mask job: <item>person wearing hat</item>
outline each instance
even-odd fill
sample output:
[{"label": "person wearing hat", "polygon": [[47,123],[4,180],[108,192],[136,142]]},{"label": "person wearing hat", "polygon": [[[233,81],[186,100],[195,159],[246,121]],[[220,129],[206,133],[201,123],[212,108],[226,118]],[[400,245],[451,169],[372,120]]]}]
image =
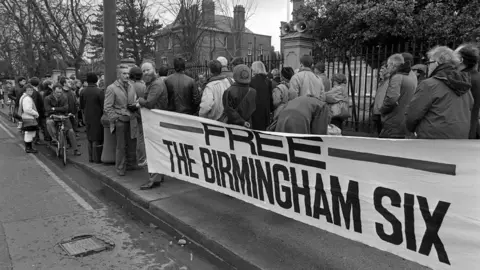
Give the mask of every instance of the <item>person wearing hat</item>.
[{"label": "person wearing hat", "polygon": [[256,109],[256,90],[250,87],[249,85],[251,81],[251,71],[249,67],[243,64],[235,66],[233,73],[234,84],[224,91],[222,99],[224,110],[224,115],[218,120],[220,121],[229,124],[242,126],[250,129],[252,125],[252,116]]},{"label": "person wearing hat", "polygon": [[84,112],[86,132],[88,143],[88,150],[89,162],[101,163],[101,157],[103,141],[103,133],[104,129],[101,120],[103,114],[104,98],[104,92],[97,87],[98,77],[94,72],[89,72],[86,76],[87,87],[82,91],[82,95],[80,97],[80,107]]},{"label": "person wearing hat", "polygon": [[426,79],[427,68],[426,65],[420,64],[416,64],[411,68],[412,72],[416,75],[418,83]]},{"label": "person wearing hat", "polygon": [[217,58],[217,62],[218,60],[220,62],[222,66],[221,73],[220,75],[230,78],[233,78],[233,72],[229,70],[228,65],[228,61],[225,57],[221,56]]},{"label": "person wearing hat", "polygon": [[478,62],[480,57],[479,48],[473,44],[464,44],[457,48],[456,51],[460,58],[461,62],[458,66],[458,70],[469,73],[471,76],[471,93],[473,97],[474,102],[471,114],[470,126],[469,139],[480,139],[480,114],[480,74],[478,71]]}]

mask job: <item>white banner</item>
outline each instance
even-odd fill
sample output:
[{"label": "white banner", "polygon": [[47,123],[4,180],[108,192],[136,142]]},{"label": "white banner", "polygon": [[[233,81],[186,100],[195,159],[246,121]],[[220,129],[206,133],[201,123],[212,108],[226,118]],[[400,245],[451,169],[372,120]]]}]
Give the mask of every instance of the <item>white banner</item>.
[{"label": "white banner", "polygon": [[371,138],[302,135],[259,132],[206,119],[162,111],[141,110],[150,173],[160,173],[235,197],[246,202],[350,239],[390,252],[434,269],[478,269],[480,262],[480,141],[466,140],[386,140]]}]

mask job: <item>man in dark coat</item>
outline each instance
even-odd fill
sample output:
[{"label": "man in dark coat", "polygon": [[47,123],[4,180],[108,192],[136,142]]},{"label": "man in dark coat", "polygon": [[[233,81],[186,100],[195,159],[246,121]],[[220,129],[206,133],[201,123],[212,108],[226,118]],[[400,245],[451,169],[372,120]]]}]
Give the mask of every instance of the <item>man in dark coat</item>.
[{"label": "man in dark coat", "polygon": [[[39,114],[38,123],[39,128],[44,132],[44,139],[48,133],[46,130],[46,121],[44,109],[44,103],[42,95],[41,95],[39,87],[40,83],[40,79],[36,77],[34,77],[30,79],[29,83],[33,86],[34,90],[31,97],[32,97],[38,113]],[[36,135],[34,139],[34,144],[39,145],[43,144],[40,140],[40,132],[36,132]]]},{"label": "man in dark coat", "polygon": [[194,115],[198,111],[198,107],[201,101],[201,97],[195,84],[194,79],[185,74],[185,68],[186,70],[185,60],[182,58],[175,58],[174,61],[174,65],[175,73],[169,76],[165,81],[168,93],[169,103],[168,101],[169,110],[174,112],[187,114]]},{"label": "man in dark coat", "polygon": [[101,123],[101,118],[103,113],[104,97],[104,92],[97,87],[98,78],[96,74],[92,72],[89,72],[86,79],[88,85],[82,92],[80,99],[80,107],[84,112],[84,117],[88,142],[88,146],[89,162],[95,162],[100,163],[100,158],[101,154],[100,147],[103,143],[103,127]]}]

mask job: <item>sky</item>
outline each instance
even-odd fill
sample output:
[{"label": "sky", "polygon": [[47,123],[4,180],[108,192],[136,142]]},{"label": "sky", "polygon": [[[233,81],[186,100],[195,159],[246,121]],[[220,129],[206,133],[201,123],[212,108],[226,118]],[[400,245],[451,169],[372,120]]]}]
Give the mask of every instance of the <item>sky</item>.
[{"label": "sky", "polygon": [[278,51],[280,50],[280,21],[287,21],[287,3],[290,4],[290,13],[292,9],[291,4],[289,0],[257,0],[257,8],[255,12],[246,24],[249,29],[255,33],[268,35],[272,37],[272,45],[275,46],[275,50]]}]

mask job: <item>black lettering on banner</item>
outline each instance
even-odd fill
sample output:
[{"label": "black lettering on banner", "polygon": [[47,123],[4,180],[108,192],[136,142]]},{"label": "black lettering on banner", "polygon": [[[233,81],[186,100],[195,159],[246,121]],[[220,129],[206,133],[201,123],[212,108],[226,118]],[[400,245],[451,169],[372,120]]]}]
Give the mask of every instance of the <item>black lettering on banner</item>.
[{"label": "black lettering on banner", "polygon": [[[255,136],[256,138],[258,154],[260,156],[271,158],[283,161],[287,161],[289,157],[285,154],[277,152],[279,151],[274,152],[268,151],[263,149],[263,146],[269,146],[278,147],[280,151],[283,147],[283,143],[280,136],[276,141],[276,139],[272,139],[261,137],[262,133],[254,131]],[[274,135],[269,135],[272,136]]]},{"label": "black lettering on banner", "polygon": [[205,181],[209,183],[215,183],[215,174],[213,166],[213,158],[211,153],[209,149],[201,147],[199,149],[203,168]]},{"label": "black lettering on banner", "polygon": [[[250,146],[250,150],[253,155],[257,155],[254,142],[253,140],[254,138],[253,132],[249,130],[230,128],[224,127],[226,128],[229,135],[229,142],[230,150],[235,151],[234,142],[242,142],[247,144]],[[233,133],[232,130],[244,132],[248,135],[247,136],[243,136],[236,134]]]},{"label": "black lettering on banner", "polygon": [[440,201],[431,215],[430,212],[428,202],[426,198],[421,196],[417,196],[418,201],[420,210],[426,226],[426,230],[424,235],[419,249],[419,253],[428,256],[433,246],[435,246],[438,256],[439,261],[446,264],[450,265],[449,259],[443,243],[440,238],[438,234],[440,228],[443,222],[445,216],[449,208],[450,203]]},{"label": "black lettering on banner", "polygon": [[415,219],[414,214],[415,196],[412,194],[405,193],[404,196],[404,201],[403,205],[404,205],[405,228],[405,236],[407,250],[408,249],[416,252],[417,250],[416,240],[415,235]]},{"label": "black lettering on banner", "polygon": [[235,188],[233,176],[231,172],[232,167],[231,164],[229,155],[221,151],[217,151],[219,166],[220,176],[222,180],[222,183],[225,187],[226,179],[224,178],[228,177],[230,188],[233,191],[237,191]]},{"label": "black lettering on banner", "polygon": [[248,158],[246,157],[242,157],[242,163],[241,168],[238,162],[237,158],[235,154],[231,154],[232,169],[232,173],[235,179],[235,188],[239,193],[241,189],[241,191],[244,196],[246,192],[249,197],[252,197],[252,188],[250,178],[250,173],[249,169]]},{"label": "black lettering on banner", "polygon": [[358,233],[362,233],[361,213],[359,197],[359,187],[358,182],[351,180],[349,181],[345,199],[342,192],[338,177],[334,176],[330,176],[330,180],[332,200],[332,209],[334,221],[334,225],[341,226],[340,208],[341,208],[345,223],[345,227],[350,230],[350,213],[352,213],[354,231]]},{"label": "black lettering on banner", "polygon": [[[274,164],[272,168],[273,172],[274,184],[275,195],[277,203],[279,206],[285,209],[290,209],[292,206],[292,199],[291,190],[288,186],[282,185],[281,187],[280,182],[280,178],[279,173],[281,172],[283,175],[283,180],[287,182],[288,182],[290,181],[289,177],[289,173],[288,169],[284,166],[280,164]],[[282,200],[280,192],[280,188],[285,195],[285,199],[283,200]]]},{"label": "black lettering on banner", "polygon": [[[257,199],[259,198],[258,195],[257,179],[255,166],[254,161],[252,158],[249,158],[249,163],[251,175],[251,179],[254,198]],[[262,196],[262,201],[263,199],[263,194]]]},{"label": "black lettering on banner", "polygon": [[318,173],[316,175],[315,195],[314,204],[314,208],[313,217],[317,219],[320,219],[320,215],[324,215],[328,223],[332,223],[332,218],[329,204],[328,199],[325,192],[322,177],[322,175]]},{"label": "black lettering on banner", "polygon": [[[177,143],[173,142],[173,147],[176,155],[177,163],[177,169],[179,174],[183,174],[182,169],[182,165],[183,165],[185,169],[185,173],[188,177],[189,174],[188,171],[187,158],[185,154],[185,151],[181,142],[177,148]],[[180,152],[179,152],[178,148],[180,148]]]},{"label": "black lettering on banner", "polygon": [[[225,138],[225,133],[222,126],[209,124],[202,122],[203,128],[204,126],[205,141],[208,146],[211,146],[210,141],[210,137],[213,136],[219,137],[221,138]],[[212,127],[220,129],[222,129],[223,130],[211,129]]]},{"label": "black lettering on banner", "polygon": [[173,142],[167,140],[163,140],[163,143],[166,145],[170,155],[171,171],[173,173],[175,172],[174,157],[173,151],[172,151],[171,147],[173,144]]},{"label": "black lettering on banner", "polygon": [[385,241],[395,245],[399,245],[403,242],[402,229],[402,223],[390,212],[382,205],[382,201],[383,197],[388,197],[391,201],[391,205],[395,207],[401,207],[401,198],[399,194],[394,190],[382,187],[377,187],[374,192],[374,205],[377,212],[383,216],[392,226],[393,232],[389,235],[385,232],[383,224],[375,222],[375,226],[377,234],[381,239]]},{"label": "black lettering on banner", "polygon": [[184,146],[186,157],[187,158],[189,175],[191,177],[197,179],[199,178],[198,174],[194,172],[192,164],[196,164],[195,160],[190,157],[190,151],[191,151],[195,148],[191,145],[185,144],[182,146]]},{"label": "black lettering on banner", "polygon": [[265,190],[270,204],[274,205],[273,186],[272,180],[270,163],[269,162],[265,162],[266,166],[266,173],[262,166],[261,161],[259,160],[255,160],[255,162],[257,173],[257,180],[259,196],[260,200],[264,201],[264,188]]},{"label": "black lettering on banner", "polygon": [[304,195],[305,214],[310,217],[312,217],[311,197],[310,193],[309,178],[308,171],[302,169],[302,186],[300,187],[297,182],[296,171],[294,167],[290,167],[290,171],[292,187],[293,198],[294,210],[296,213],[300,213],[299,199],[299,195]]},{"label": "black lettering on banner", "polygon": [[299,157],[296,156],[296,151],[298,151],[315,154],[320,158],[321,153],[321,149],[320,145],[316,146],[294,142],[294,139],[298,139],[306,141],[323,142],[323,140],[319,137],[304,137],[300,138],[292,137],[287,137],[288,146],[289,150],[290,162],[297,164],[325,170],[326,168],[326,163],[317,159],[311,159]]},{"label": "black lettering on banner", "polygon": [[212,149],[213,165],[215,173],[215,177],[217,180],[217,185],[223,187],[221,186],[226,187],[226,184],[224,183],[222,183],[220,175],[218,160],[217,151],[213,150]]}]

